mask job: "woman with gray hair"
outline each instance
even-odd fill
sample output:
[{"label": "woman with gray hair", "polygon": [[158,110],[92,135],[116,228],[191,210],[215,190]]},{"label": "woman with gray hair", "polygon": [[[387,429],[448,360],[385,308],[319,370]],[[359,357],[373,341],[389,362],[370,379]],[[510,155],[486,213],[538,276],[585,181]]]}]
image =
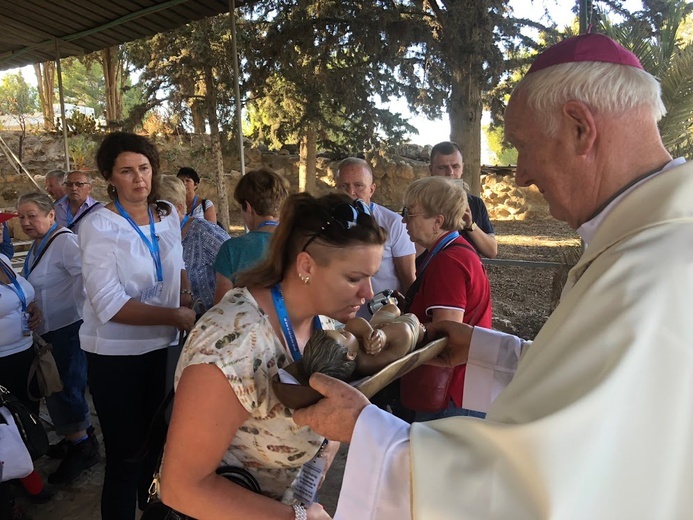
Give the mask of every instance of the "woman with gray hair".
[{"label": "woman with gray hair", "polygon": [[219,226],[204,219],[190,217],[186,212],[186,188],[181,179],[170,175],[161,176],[159,194],[160,198],[169,202],[174,206],[180,219],[183,253],[183,257],[188,274],[191,290],[195,298],[199,298],[203,303],[205,311],[213,306],[216,273],[214,267],[216,257],[222,244],[231,237]]},{"label": "woman with gray hair", "polygon": [[53,346],[53,354],[63,385],[63,390],[46,398],[48,410],[54,422],[57,434],[63,436],[64,440],[49,451],[50,456],[63,459],[56,471],[48,477],[49,482],[60,484],[70,482],[99,461],[98,445],[90,420],[90,410],[85,398],[87,371],[86,357],[80,346],[79,331],[82,324],[82,309],[85,298],[83,282],[81,257],[76,235],[56,223],[53,203],[47,195],[37,192],[21,195],[16,205],[22,230],[34,241],[24,261],[23,275],[34,287],[36,300],[43,317],[36,332]]},{"label": "woman with gray hair", "polygon": [[[417,180],[410,185],[405,194],[405,205],[402,211],[402,216],[411,240],[429,251],[417,271],[416,280],[406,295],[403,311],[415,314],[422,324],[447,320],[490,328],[492,316],[490,284],[484,268],[477,253],[459,233],[467,206],[467,195],[461,180],[454,180],[443,177],[430,177]],[[414,411],[413,420],[422,421],[457,415],[469,415],[484,417],[482,413],[462,408],[465,366],[459,366],[443,375],[435,372],[445,369],[424,365],[404,376],[401,381],[401,393],[402,403]],[[447,390],[438,403],[432,396],[436,389],[424,383],[435,379],[437,383],[445,379]]]}]

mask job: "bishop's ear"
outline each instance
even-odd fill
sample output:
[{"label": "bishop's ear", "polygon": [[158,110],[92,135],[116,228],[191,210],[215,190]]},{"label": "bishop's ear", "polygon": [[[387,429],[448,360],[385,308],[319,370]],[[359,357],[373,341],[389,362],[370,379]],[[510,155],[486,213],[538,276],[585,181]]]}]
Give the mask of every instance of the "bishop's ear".
[{"label": "bishop's ear", "polygon": [[597,133],[597,128],[595,119],[591,109],[584,103],[577,101],[569,101],[564,104],[562,112],[564,117],[564,121],[568,126],[575,151],[577,155],[587,155],[592,148],[595,142]]}]

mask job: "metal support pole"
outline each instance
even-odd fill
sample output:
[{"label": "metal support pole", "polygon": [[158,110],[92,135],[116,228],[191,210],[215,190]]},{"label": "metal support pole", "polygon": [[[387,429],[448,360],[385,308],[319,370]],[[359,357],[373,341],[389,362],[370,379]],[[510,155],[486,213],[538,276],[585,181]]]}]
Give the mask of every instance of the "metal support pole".
[{"label": "metal support pole", "polygon": [[65,109],[63,86],[61,68],[61,62],[59,46],[59,40],[55,39],[56,61],[56,66],[58,78],[59,96],[61,115],[61,123],[64,143],[65,161],[66,167],[65,171],[70,172],[70,160],[68,143],[67,132],[67,127]]},{"label": "metal support pole", "polygon": [[238,141],[240,168],[241,174],[245,175],[244,151],[241,112],[240,85],[238,58],[235,7],[235,0],[229,0],[229,12],[232,34],[232,45],[234,80],[235,106],[235,116],[237,124]]}]

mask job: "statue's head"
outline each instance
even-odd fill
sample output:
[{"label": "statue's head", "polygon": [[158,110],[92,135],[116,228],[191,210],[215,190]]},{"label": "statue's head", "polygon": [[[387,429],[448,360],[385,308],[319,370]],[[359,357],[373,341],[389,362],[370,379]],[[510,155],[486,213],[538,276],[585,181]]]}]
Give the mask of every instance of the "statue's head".
[{"label": "statue's head", "polygon": [[316,371],[347,382],[354,373],[356,366],[355,360],[358,350],[358,342],[354,335],[345,330],[330,330],[326,331],[318,330],[313,333],[305,347],[302,358],[298,363],[300,372],[307,380]]}]

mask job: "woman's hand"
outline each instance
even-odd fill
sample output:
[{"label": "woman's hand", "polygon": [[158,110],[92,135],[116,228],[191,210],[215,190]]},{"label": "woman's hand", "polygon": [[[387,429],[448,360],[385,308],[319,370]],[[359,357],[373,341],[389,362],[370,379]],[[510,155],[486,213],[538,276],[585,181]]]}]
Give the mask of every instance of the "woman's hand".
[{"label": "woman's hand", "polygon": [[36,302],[31,302],[27,307],[26,311],[30,316],[28,322],[29,327],[32,331],[36,330],[39,326],[41,322],[42,318],[41,312]]},{"label": "woman's hand", "polygon": [[318,503],[314,503],[306,509],[307,515],[307,520],[332,520],[328,513],[324,510],[323,506]]},{"label": "woman's hand", "polygon": [[180,330],[185,331],[190,331],[194,325],[196,317],[195,311],[189,308],[185,307],[180,307],[173,310],[174,314],[174,323],[176,327]]}]

